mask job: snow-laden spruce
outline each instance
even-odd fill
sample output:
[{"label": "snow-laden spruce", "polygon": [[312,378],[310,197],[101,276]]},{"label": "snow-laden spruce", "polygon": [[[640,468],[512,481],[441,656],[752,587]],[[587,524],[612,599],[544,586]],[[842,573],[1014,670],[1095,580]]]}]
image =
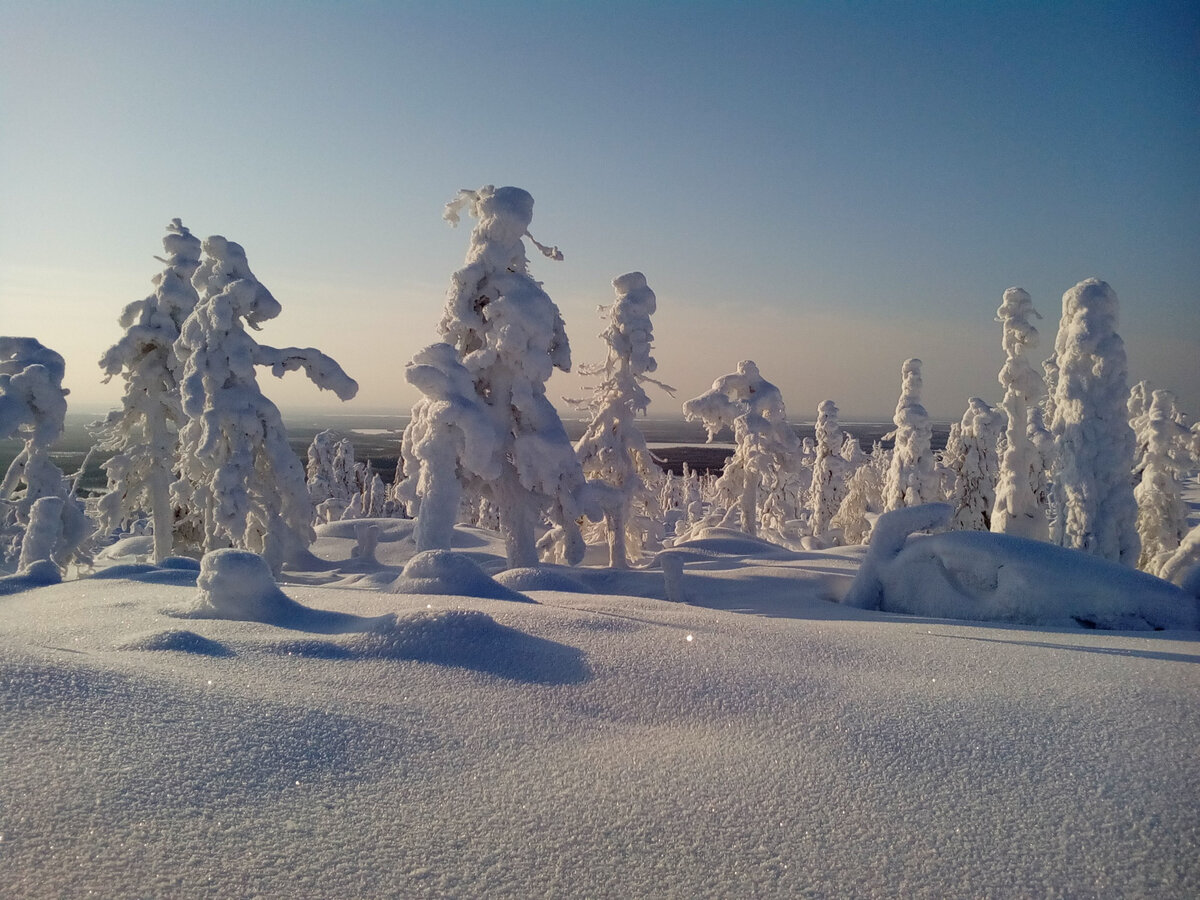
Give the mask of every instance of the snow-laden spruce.
[{"label": "snow-laden spruce", "polygon": [[940,484],[931,447],[932,429],[928,415],[921,401],[922,380],[921,359],[910,358],[902,364],[901,374],[902,378],[901,391],[893,419],[896,429],[893,433],[895,442],[890,465],[883,491],[885,508],[889,511],[908,506],[913,506],[940,500]]},{"label": "snow-laden spruce", "polygon": [[996,320],[1003,324],[1002,346],[1007,358],[997,378],[1005,391],[1001,406],[1007,418],[1003,452],[1000,457],[994,504],[991,513],[991,531],[1038,540],[1047,540],[1049,533],[1046,497],[1040,485],[1046,463],[1030,435],[1030,413],[1044,393],[1043,378],[1028,359],[1027,352],[1038,347],[1039,335],[1029,317],[1040,318],[1027,291],[1014,287],[1005,290]]},{"label": "snow-laden spruce", "polygon": [[803,482],[801,442],[788,422],[782,395],[777,387],[764,379],[754,361],[744,360],[737,364],[736,370],[715,380],[709,391],[684,403],[683,408],[686,420],[698,420],[704,425],[710,442],[725,427],[734,432],[735,450],[716,485],[730,513],[738,516],[737,528],[756,536],[761,528],[780,536],[787,522],[799,514],[796,498],[809,486]]},{"label": "snow-laden spruce", "polygon": [[87,562],[86,544],[94,529],[74,493],[74,488],[51,458],[50,449],[63,433],[67,390],[61,387],[66,365],[62,356],[31,337],[0,337],[0,440],[15,438],[24,444],[0,480],[0,571],[25,573],[40,563],[50,562],[62,571],[72,562]]},{"label": "snow-laden spruce", "polygon": [[590,422],[574,449],[604,511],[604,523],[597,528],[609,546],[610,565],[615,568],[626,568],[630,558],[639,559],[646,543],[661,540],[662,512],[658,502],[658,485],[662,475],[636,422],[638,414],[645,414],[650,401],[642,385],[652,383],[672,394],[673,389],[649,377],[658,367],[651,353],[653,346],[652,316],[656,310],[656,297],[641,272],[632,272],[613,279],[616,298],[611,306],[599,308],[609,325],[601,335],[609,347],[605,363],[580,369],[583,374],[602,377],[585,406],[590,412]]},{"label": "snow-laden spruce", "polygon": [[[582,560],[585,548],[578,523],[588,509],[584,475],[555,408],[545,397],[545,384],[555,368],[570,371],[570,348],[561,314],[541,285],[530,276],[523,242],[532,219],[533,197],[521,188],[486,186],[476,191],[463,189],[447,206],[444,217],[454,225],[464,209],[476,219],[464,266],[453,275],[438,331],[470,375],[474,393],[490,418],[498,442],[499,474],[478,484],[480,500],[498,512],[510,566],[533,566],[539,563],[537,533],[545,518],[550,518],[559,556],[574,565]],[[534,243],[547,257],[562,259],[557,249]]]},{"label": "snow-laden spruce", "polygon": [[1051,480],[1054,502],[1051,541],[1130,566],[1136,565],[1141,548],[1136,525],[1137,509],[1131,478],[1136,440],[1127,420],[1128,385],[1125,347],[1117,332],[1118,298],[1108,283],[1090,277],[1064,293],[1061,319],[1056,339],[1054,362],[1046,371],[1055,373],[1050,430],[1055,440],[1056,457]]},{"label": "snow-laden spruce", "polygon": [[404,479],[396,485],[398,498],[407,504],[409,514],[417,519],[414,535],[418,551],[450,550],[464,485],[473,496],[482,493],[484,484],[500,477],[500,436],[484,400],[476,392],[471,373],[461,364],[454,346],[442,342],[422,349],[405,368],[405,379],[424,395],[412,408],[411,421],[403,434],[401,451]]},{"label": "snow-laden spruce", "polygon": [[1182,498],[1182,481],[1197,463],[1190,451],[1191,431],[1180,422],[1174,395],[1169,391],[1153,390],[1147,409],[1131,423],[1135,431],[1137,444],[1141,449],[1140,458],[1133,474],[1141,477],[1133,492],[1137,505],[1137,526],[1142,547],[1137,567],[1156,576],[1176,552],[1188,531],[1189,508]]},{"label": "snow-laden spruce", "polygon": [[162,241],[166,256],[157,258],[167,266],[152,279],[154,293],[125,307],[118,322],[126,332],[99,360],[106,382],[119,375],[125,383],[121,409],[112,411],[96,430],[99,449],[116,452],[104,465],[109,488],[97,503],[98,527],[105,532],[128,530],[132,523],[148,515],[154,528],[153,561],[160,562],[173,552],[176,517],[169,490],[176,478],[178,433],[183,421],[179,383],[181,366],[173,348],[185,319],[193,312],[198,296],[190,281],[200,263],[201,243],[177,218],[172,220]]},{"label": "snow-laden spruce", "polygon": [[991,517],[995,499],[995,487],[999,471],[997,449],[1005,428],[1005,416],[979,398],[971,398],[961,421],[952,426],[943,459],[948,479],[952,480],[948,493],[955,510],[950,527],[959,530],[991,530]]},{"label": "snow-laden spruce", "polygon": [[203,242],[204,257],[192,280],[200,299],[183,326],[174,350],[182,365],[181,394],[183,411],[187,420],[180,432],[181,462],[180,480],[172,487],[176,501],[202,529],[202,551],[231,547],[262,554],[276,573],[285,562],[298,560],[313,538],[313,507],[301,462],[289,446],[279,410],[259,389],[256,366],[268,366],[277,377],[300,368],[319,388],[333,390],[343,401],[354,397],[358,386],[334,360],[314,348],[275,348],[259,344],[247,332],[280,314],[280,304],[251,272],[242,246],[215,235]]},{"label": "snow-laden spruce", "polygon": [[815,429],[816,449],[808,505],[811,511],[810,531],[816,540],[823,543],[830,541],[834,537],[830,534],[833,520],[847,494],[846,472],[854,466],[841,455],[846,443],[838,423],[838,408],[832,400],[824,400],[818,407]]}]

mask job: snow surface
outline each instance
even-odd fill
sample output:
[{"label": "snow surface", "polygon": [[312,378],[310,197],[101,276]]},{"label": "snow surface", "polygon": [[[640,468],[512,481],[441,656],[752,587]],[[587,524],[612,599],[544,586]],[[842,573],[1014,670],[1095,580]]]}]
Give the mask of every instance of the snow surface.
[{"label": "snow surface", "polygon": [[[0,596],[0,875],[4,896],[307,897],[1198,896],[1200,888],[1200,632],[1130,633],[991,626],[865,611],[839,604],[862,560],[862,547],[794,553],[720,528],[670,551],[683,561],[688,604],[664,602],[663,570],[541,567],[514,573],[508,583],[536,604],[445,594],[387,594],[415,552],[410,522],[379,520],[378,569],[365,575],[352,556],[355,522],[321,526],[313,549],[332,569],[275,582],[260,568],[224,595],[210,575],[200,579],[234,608],[265,609],[267,622],[177,616],[197,603],[196,569],[126,566],[118,578],[84,578]],[[504,567],[504,544],[486,531],[458,529],[454,552],[494,576]],[[388,621],[373,631],[331,634],[299,610]],[[458,568],[415,568],[457,585]]]}]

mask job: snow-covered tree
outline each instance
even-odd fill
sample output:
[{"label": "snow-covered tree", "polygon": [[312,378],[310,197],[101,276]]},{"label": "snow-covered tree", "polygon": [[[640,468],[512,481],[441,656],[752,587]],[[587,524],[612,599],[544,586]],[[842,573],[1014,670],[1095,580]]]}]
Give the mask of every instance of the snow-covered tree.
[{"label": "snow-covered tree", "polygon": [[1043,477],[1045,463],[1030,437],[1030,412],[1034,409],[1044,390],[1044,381],[1025,354],[1039,345],[1038,330],[1030,323],[1030,317],[1041,318],[1035,309],[1029,293],[1015,286],[1005,291],[996,318],[1003,324],[1002,346],[1007,359],[997,378],[1005,391],[1001,406],[1007,418],[1003,452],[1000,457],[994,504],[991,513],[991,531],[1037,540],[1047,540],[1049,525],[1045,497],[1038,489],[1038,480]]},{"label": "snow-covered tree", "polygon": [[108,476],[108,492],[97,502],[98,526],[106,532],[125,528],[148,514],[153,524],[155,562],[172,555],[176,515],[169,491],[177,476],[178,432],[183,419],[179,387],[180,365],[173,349],[182,325],[194,309],[198,296],[190,281],[200,263],[201,244],[177,218],[172,220],[163,239],[165,269],[153,278],[154,293],[125,307],[119,320],[126,334],[105,353],[99,362],[107,381],[118,375],[125,381],[122,408],[111,412],[95,431],[100,449],[116,452],[103,466]]},{"label": "snow-covered tree", "polygon": [[1188,530],[1189,507],[1182,499],[1183,480],[1193,463],[1190,447],[1191,432],[1179,422],[1174,397],[1169,391],[1154,390],[1149,405],[1133,422],[1138,446],[1143,448],[1134,474],[1141,478],[1133,492],[1138,506],[1137,527],[1141,542],[1141,552],[1138,563],[1140,569],[1156,575],[1179,547]]},{"label": "snow-covered tree", "polygon": [[903,362],[901,392],[893,419],[896,429],[893,433],[895,441],[884,491],[885,511],[932,502],[940,500],[939,477],[935,468],[935,458],[931,447],[932,429],[927,412],[921,402],[922,376],[922,360],[913,358]]},{"label": "snow-covered tree", "polygon": [[[563,321],[556,305],[529,273],[523,238],[528,237],[534,199],[522,188],[487,186],[475,191],[463,190],[446,207],[445,218],[455,225],[464,208],[476,219],[464,267],[454,273],[438,331],[453,348],[472,379],[474,392],[486,409],[497,435],[500,473],[480,485],[481,498],[498,508],[509,567],[526,567],[538,564],[537,531],[547,516],[560,536],[564,559],[573,564],[580,562],[586,549],[577,523],[586,512],[595,512],[587,499],[585,477],[556,410],[545,396],[545,384],[555,368],[570,371],[570,349]],[[532,241],[547,256],[561,260],[561,253]]]},{"label": "snow-covered tree", "polygon": [[673,394],[673,389],[649,377],[658,367],[651,353],[653,338],[651,318],[656,309],[656,297],[641,272],[632,272],[613,279],[616,301],[600,310],[609,325],[601,335],[609,347],[605,364],[581,368],[582,374],[602,377],[586,406],[592,418],[574,449],[587,479],[608,488],[600,494],[605,519],[601,527],[610,549],[610,566],[626,569],[630,557],[638,559],[648,536],[661,540],[661,534],[653,534],[663,516],[658,504],[657,482],[663,477],[637,425],[637,416],[645,413],[650,402],[643,385],[650,382]]},{"label": "snow-covered tree", "polygon": [[992,512],[995,502],[995,487],[999,470],[997,448],[1003,435],[1006,421],[1004,415],[979,398],[971,398],[961,422],[954,425],[943,457],[944,464],[953,480],[949,496],[955,509],[950,528],[957,530],[990,530]]},{"label": "snow-covered tree", "polygon": [[416,355],[405,371],[405,378],[425,395],[413,407],[411,421],[402,438],[401,457],[406,478],[397,485],[397,496],[407,503],[409,514],[416,518],[415,537],[418,551],[450,549],[464,484],[472,486],[477,493],[483,484],[500,476],[499,435],[489,410],[477,392],[470,372],[460,363],[455,348],[445,342],[426,347]]},{"label": "snow-covered tree", "polygon": [[818,541],[828,541],[833,519],[847,494],[846,473],[850,466],[841,454],[845,446],[845,441],[838,423],[838,409],[832,400],[826,400],[819,404],[815,432],[816,443],[812,482],[809,493],[808,506],[812,514],[810,526],[811,532]]},{"label": "snow-covered tree", "polygon": [[280,314],[280,304],[251,272],[242,246],[216,235],[203,242],[204,257],[192,280],[200,299],[183,326],[174,350],[182,365],[181,389],[182,407],[187,420],[180,432],[181,475],[172,492],[181,507],[190,511],[203,526],[203,552],[230,546],[262,554],[276,573],[285,562],[294,561],[313,540],[313,506],[300,461],[289,445],[278,408],[260,391],[255,366],[268,366],[277,377],[300,368],[319,388],[333,390],[343,401],[354,397],[358,386],[333,359],[312,348],[274,348],[257,343],[246,331]]},{"label": "snow-covered tree", "polygon": [[711,442],[724,427],[732,428],[736,447],[716,484],[722,498],[732,511],[737,510],[742,530],[754,536],[763,525],[778,532],[785,520],[799,514],[798,496],[806,488],[801,475],[801,443],[788,421],[782,396],[777,387],[763,379],[754,361],[745,360],[738,363],[735,372],[719,377],[708,392],[685,402],[683,409],[686,420],[699,420],[704,426]]},{"label": "snow-covered tree", "polygon": [[317,522],[326,522],[365,517],[369,506],[373,474],[369,462],[356,462],[353,443],[347,438],[340,438],[331,430],[325,430],[315,435],[307,451],[306,478],[310,495],[315,506]]},{"label": "snow-covered tree", "polygon": [[66,366],[62,356],[31,337],[0,337],[0,440],[14,438],[24,443],[0,482],[0,571],[26,570],[37,563],[49,559],[62,571],[69,563],[89,561],[85,545],[94,530],[71,486],[51,457],[50,449],[63,433],[67,391],[61,386]]},{"label": "snow-covered tree", "polygon": [[1124,344],[1117,332],[1118,303],[1116,294],[1107,283],[1093,278],[1080,282],[1064,294],[1062,315],[1055,343],[1056,386],[1050,430],[1055,440],[1056,457],[1052,479],[1055,513],[1050,534],[1053,542],[1134,567],[1141,549],[1136,525],[1137,508],[1130,476],[1134,463],[1134,434],[1127,421],[1127,368]]}]

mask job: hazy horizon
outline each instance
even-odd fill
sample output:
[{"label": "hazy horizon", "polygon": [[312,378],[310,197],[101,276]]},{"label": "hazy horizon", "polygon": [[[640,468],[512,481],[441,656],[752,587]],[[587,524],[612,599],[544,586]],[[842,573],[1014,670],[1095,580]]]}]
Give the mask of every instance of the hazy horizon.
[{"label": "hazy horizon", "polygon": [[[71,403],[118,404],[121,383],[100,384],[99,355],[119,338],[122,307],[149,294],[166,222],[177,216],[200,237],[219,233],[245,246],[251,268],[284,307],[257,337],[271,346],[316,346],[338,359],[362,387],[350,409],[406,411],[416,399],[402,368],[435,334],[446,287],[466,253],[471,222],[451,230],[440,214],[457,189],[513,183],[536,198],[531,234],[564,252],[562,263],[533,257],[531,270],[563,312],[576,364],[604,359],[596,306],[613,301],[612,278],[638,269],[657,293],[656,375],[679,390],[674,399],[652,390],[652,415],[670,415],[745,358],[781,389],[792,421],[812,418],[820,401],[833,398],[846,420],[890,420],[905,358],[924,360],[924,405],[937,420],[958,420],[972,395],[997,404],[1003,355],[995,312],[1006,287],[1024,286],[1042,316],[1037,360],[1051,356],[1064,291],[1090,275],[1108,280],[1118,294],[1131,378],[1175,391],[1185,412],[1200,413],[1200,20],[1191,4],[950,4],[704,3],[514,4],[214,3],[198,8],[143,2],[28,4],[0,0],[0,274],[0,333],[32,336],[66,356]],[[337,406],[295,373],[277,384],[264,373],[264,391],[283,409]],[[555,376],[547,393],[567,416],[561,397],[586,394],[579,377]]]}]

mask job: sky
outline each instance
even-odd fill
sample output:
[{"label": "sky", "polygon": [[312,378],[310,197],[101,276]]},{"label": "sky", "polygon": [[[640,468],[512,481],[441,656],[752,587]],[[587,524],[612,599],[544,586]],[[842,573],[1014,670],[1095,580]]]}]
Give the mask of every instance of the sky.
[{"label": "sky", "polygon": [[[531,270],[563,312],[577,365],[604,359],[597,307],[613,300],[612,278],[642,270],[659,298],[655,326],[658,373],[678,394],[654,393],[651,414],[670,415],[745,358],[781,388],[793,421],[811,420],[820,401],[834,399],[845,420],[891,418],[906,357],[924,360],[924,404],[935,418],[958,419],[973,395],[998,403],[1003,355],[995,310],[1006,287],[1025,286],[1043,317],[1038,358],[1051,355],[1064,291],[1089,275],[1106,279],[1118,294],[1131,378],[1176,391],[1186,412],[1200,415],[1200,9],[1189,3],[961,3],[471,2],[33,3],[0,0],[0,333],[33,336],[65,355],[72,404],[116,406],[120,383],[102,384],[97,359],[118,337],[121,308],[151,292],[165,224],[177,216],[200,237],[218,233],[245,246],[251,268],[284,307],[258,337],[272,346],[316,346],[338,359],[361,387],[344,412],[407,411],[417,397],[402,373],[414,353],[433,340],[450,275],[463,264],[471,221],[452,230],[440,213],[459,188],[513,184],[536,199],[532,235],[563,250],[562,263],[531,253]],[[280,382],[263,372],[263,390],[284,409],[342,407],[294,372]],[[551,381],[550,396],[579,396],[588,385],[574,374]]]}]

